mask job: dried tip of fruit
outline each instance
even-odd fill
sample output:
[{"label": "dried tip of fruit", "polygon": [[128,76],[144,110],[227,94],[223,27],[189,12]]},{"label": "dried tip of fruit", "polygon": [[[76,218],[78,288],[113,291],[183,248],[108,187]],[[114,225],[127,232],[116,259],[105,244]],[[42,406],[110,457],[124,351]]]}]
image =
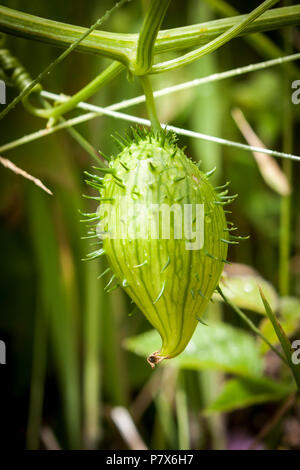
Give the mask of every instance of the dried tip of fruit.
[{"label": "dried tip of fruit", "polygon": [[161,356],[159,355],[160,351],[156,351],[148,356],[147,361],[150,365],[153,370],[155,366],[156,365],[162,361],[162,360],[167,359],[168,359],[168,356]]}]

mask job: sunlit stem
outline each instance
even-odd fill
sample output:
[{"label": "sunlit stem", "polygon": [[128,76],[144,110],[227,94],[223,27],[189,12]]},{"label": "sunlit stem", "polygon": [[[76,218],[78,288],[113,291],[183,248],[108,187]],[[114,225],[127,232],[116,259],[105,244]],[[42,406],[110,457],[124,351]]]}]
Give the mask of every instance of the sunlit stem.
[{"label": "sunlit stem", "polygon": [[144,75],[151,69],[153,61],[154,49],[156,38],[170,2],[170,0],[152,0],[151,2],[140,32],[137,47],[136,59],[130,68],[135,75]]},{"label": "sunlit stem", "polygon": [[30,101],[30,96],[25,97],[23,100],[24,105],[30,112],[39,117],[48,119],[52,117],[52,123],[62,115],[76,107],[78,103],[87,99],[108,83],[120,73],[124,69],[124,65],[118,62],[114,62],[87,85],[74,95],[66,101],[58,106],[48,109],[37,108],[32,105]]},{"label": "sunlit stem", "polygon": [[216,50],[243,32],[246,28],[251,23],[268,9],[274,5],[280,0],[265,0],[262,4],[245,17],[241,22],[233,26],[213,40],[201,47],[178,58],[155,65],[152,69],[152,73],[160,73],[160,72],[173,70],[193,62],[203,56]]},{"label": "sunlit stem", "polygon": [[141,80],[144,92],[146,99],[146,104],[148,115],[152,125],[153,129],[157,132],[161,130],[161,126],[158,118],[153,93],[151,82],[149,78],[149,76],[145,75],[141,77]]}]

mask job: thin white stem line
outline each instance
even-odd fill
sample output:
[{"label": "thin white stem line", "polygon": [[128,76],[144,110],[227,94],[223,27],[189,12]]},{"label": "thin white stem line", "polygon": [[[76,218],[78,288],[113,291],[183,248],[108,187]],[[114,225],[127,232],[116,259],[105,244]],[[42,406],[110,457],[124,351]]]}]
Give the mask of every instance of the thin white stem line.
[{"label": "thin white stem line", "polygon": [[[143,119],[121,113],[113,114],[111,112],[141,103],[145,101],[145,96],[141,95],[134,98],[115,103],[105,108],[101,108],[96,106],[85,103],[79,103],[78,107],[94,111],[71,119],[47,129],[44,128],[31,134],[25,136],[4,145],[0,147],[0,152],[2,153],[22,145],[54,133],[60,130],[77,125],[105,114],[121,119],[125,119],[130,121],[148,126],[150,124],[148,120]],[[233,69],[223,72],[214,74],[155,91],[154,96],[159,97],[208,83],[240,75],[278,65],[295,60],[300,59],[300,53],[290,55]],[[219,143],[223,145],[232,146],[252,151],[258,151],[272,155],[277,157],[281,157],[295,160],[299,160],[298,156],[286,154],[266,149],[262,149],[235,142],[227,141],[227,140],[177,128],[168,125],[168,129],[175,129],[178,134],[186,135]],[[69,97],[62,95],[58,95],[44,91],[43,96],[62,102],[67,101]]]},{"label": "thin white stem line", "polygon": [[[154,98],[159,97],[205,84],[241,75],[252,72],[261,70],[278,65],[300,59],[300,53],[290,55],[281,57],[233,69],[218,73],[215,73],[208,76],[196,79],[154,91]],[[108,109],[113,110],[118,110],[138,104],[139,104],[145,101],[145,95],[140,95],[140,96],[119,102],[108,106]]]},{"label": "thin white stem line", "polygon": [[[298,156],[277,151],[249,145],[201,133],[180,128],[162,123],[161,126],[178,134],[213,142],[221,144],[221,145],[234,147],[253,152],[258,152],[278,157],[300,161],[300,156]],[[120,119],[146,126],[151,126],[150,120],[112,110],[87,103],[80,102],[77,106],[81,109],[88,111],[92,111],[99,114],[103,114],[118,119]],[[40,92],[43,97],[57,101],[66,99],[59,95],[45,91]]]},{"label": "thin white stem line", "polygon": [[5,144],[0,147],[0,152],[3,153],[25,144],[36,140],[43,137],[46,137],[53,134],[58,131],[74,126],[100,116],[102,114],[96,113],[86,113],[80,116],[65,121],[57,125],[50,128],[43,128],[33,133],[24,136],[11,142]]}]

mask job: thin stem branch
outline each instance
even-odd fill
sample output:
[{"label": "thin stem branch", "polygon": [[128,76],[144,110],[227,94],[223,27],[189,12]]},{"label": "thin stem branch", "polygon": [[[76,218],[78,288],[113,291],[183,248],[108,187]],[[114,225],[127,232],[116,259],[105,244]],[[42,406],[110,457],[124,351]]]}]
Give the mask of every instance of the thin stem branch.
[{"label": "thin stem branch", "polygon": [[152,68],[152,73],[159,73],[176,69],[180,67],[191,63],[197,60],[203,56],[216,50],[243,32],[249,24],[251,24],[255,19],[261,15],[268,9],[274,5],[280,0],[265,0],[262,4],[245,17],[241,22],[233,26],[213,40],[201,47],[178,58],[161,63],[158,64]]},{"label": "thin stem branch", "polygon": [[160,131],[160,123],[157,114],[151,82],[147,73],[151,68],[153,63],[154,47],[155,41],[160,27],[170,2],[170,0],[152,0],[149,7],[140,32],[137,45],[137,49],[135,62],[131,63],[130,67],[133,74],[141,76],[140,77],[146,100],[146,105],[148,113],[152,126],[155,131]]},{"label": "thin stem branch", "polygon": [[284,355],[279,352],[269,341],[263,334],[255,325],[232,301],[226,297],[221,288],[218,285],[217,290],[223,299],[242,319],[250,328],[250,329],[260,337],[272,350],[287,366],[289,364],[288,363]]},{"label": "thin stem branch", "polygon": [[[151,126],[151,121],[134,116],[109,109],[109,107],[105,108],[86,103],[78,103],[77,108],[93,112],[87,113],[59,124],[51,128],[47,129],[44,128],[38,131],[6,144],[0,147],[0,153],[10,150],[19,146],[49,135],[60,130],[82,123],[100,116],[104,114],[114,118],[119,119],[146,126]],[[161,125],[180,135],[184,135],[189,137],[196,138],[218,143],[225,146],[234,147],[253,152],[258,152],[268,154],[277,157],[300,161],[300,156],[285,153],[263,148],[248,145],[237,142],[192,131],[164,124]],[[63,101],[65,99],[59,95],[45,91],[41,91],[42,97],[59,101],[59,100]]]},{"label": "thin stem branch", "polygon": [[[300,53],[291,55],[253,64],[219,73],[214,74],[204,77],[162,89],[154,92],[154,97],[158,97],[166,95],[207,83],[237,76],[247,73],[268,68],[274,66],[300,59]],[[87,113],[78,117],[70,119],[51,128],[47,129],[44,128],[40,130],[4,145],[0,147],[1,153],[25,144],[54,133],[60,130],[66,129],[70,129],[74,126],[81,123],[86,122],[103,114],[97,107],[97,111]],[[104,109],[114,111],[145,102],[145,95],[141,95],[136,97],[113,104]],[[43,90],[42,94],[46,97],[58,101],[68,101],[70,97],[65,97],[61,95],[55,95]],[[79,108],[88,109],[88,103],[80,103],[76,106]],[[294,156],[296,161],[299,157]],[[192,136],[197,138],[197,134]],[[248,150],[252,149],[246,146]]]},{"label": "thin stem branch", "polygon": [[155,41],[164,17],[170,2],[170,0],[151,0],[149,8],[139,35],[137,46],[136,58],[135,63],[131,64],[131,70],[136,75],[144,75],[151,69],[153,60]]},{"label": "thin stem branch", "polygon": [[[266,59],[271,59],[276,58],[281,56],[284,52],[270,37],[265,34],[261,33],[257,33],[255,34],[246,36],[245,39],[251,46],[255,50]],[[224,16],[228,17],[240,14],[238,10],[231,5],[227,1],[221,0],[205,0],[206,3],[217,12]],[[299,73],[297,67],[292,64],[289,67],[289,71],[295,74]]]},{"label": "thin stem branch", "polygon": [[[102,160],[104,164],[108,164],[107,163],[90,143],[75,129],[71,126],[70,126],[66,128],[66,130],[71,136],[99,165],[99,160]],[[39,97],[41,103],[44,107],[48,109],[52,108],[48,101],[44,99],[40,94]],[[65,121],[63,117],[59,117],[59,122],[64,123]]]},{"label": "thin stem branch", "polygon": [[[109,81],[118,75],[124,68],[122,64],[114,62],[98,76],[76,94],[69,98],[62,105],[55,107],[52,111],[40,110],[31,106],[29,100],[25,99],[24,104],[32,113],[44,118],[57,117],[73,109],[78,103],[87,99],[94,94]],[[299,59],[300,59],[300,52],[286,56],[237,68],[223,72],[217,73],[204,77],[186,82],[159,90],[153,93],[154,98],[167,95],[179,91],[191,88],[196,86],[221,80],[264,69]],[[141,103],[145,101],[145,94],[140,96],[123,101],[110,106],[109,109],[116,110]]]},{"label": "thin stem branch", "polygon": [[273,327],[275,333],[278,339],[286,358],[286,361],[288,365],[296,383],[300,393],[300,365],[293,361],[292,354],[292,348],[291,343],[288,337],[282,327],[282,326],[274,313],[267,300],[261,288],[259,286],[260,295],[264,305],[265,311]]},{"label": "thin stem branch", "polygon": [[[185,82],[158,90],[153,92],[154,98],[155,98],[171,94],[176,92],[185,90],[205,84],[242,75],[248,73],[265,69],[300,59],[300,53],[298,53],[261,62],[241,67],[236,68],[222,72],[213,74]],[[114,110],[118,110],[145,102],[145,95],[142,95],[129,99],[110,105],[108,109]]]},{"label": "thin stem branch", "polygon": [[[102,24],[110,15],[115,9],[119,7],[123,4],[129,0],[121,0],[117,3],[109,10],[88,29],[73,42],[69,46],[65,51],[61,54],[45,69],[27,86],[23,89],[20,93],[0,114],[0,120],[12,109],[33,90],[33,88],[41,82],[44,77],[49,75],[57,65],[69,55],[81,42],[89,36],[89,34]],[[0,10],[1,13],[1,7]]]},{"label": "thin stem branch", "polygon": [[52,118],[52,122],[62,115],[76,107],[78,103],[87,99],[108,83],[120,73],[124,68],[123,64],[116,62],[114,62],[109,66],[100,74],[87,85],[74,95],[66,101],[60,105],[47,110],[33,107],[29,101],[29,96],[23,99],[23,103],[28,110],[35,115],[47,119]]},{"label": "thin stem branch", "polygon": [[145,76],[140,77],[145,95],[148,115],[150,119],[154,131],[160,131],[161,129],[160,123],[157,114],[154,97],[153,94],[152,87],[150,79],[148,75],[143,75]]}]

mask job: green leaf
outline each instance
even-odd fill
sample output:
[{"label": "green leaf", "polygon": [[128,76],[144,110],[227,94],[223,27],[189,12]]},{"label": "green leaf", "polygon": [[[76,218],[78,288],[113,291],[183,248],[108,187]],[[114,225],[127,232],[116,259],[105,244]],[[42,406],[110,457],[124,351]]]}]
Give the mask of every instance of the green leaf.
[{"label": "green leaf", "polygon": [[[265,315],[265,309],[259,293],[258,282],[263,290],[268,301],[274,310],[276,310],[278,306],[278,298],[275,290],[270,283],[255,274],[243,275],[245,274],[231,276],[225,273],[220,283],[220,286],[227,299],[231,300],[234,304],[240,308],[249,310]],[[216,299],[221,300],[220,295],[216,295]]]},{"label": "green leaf", "polygon": [[292,360],[292,349],[291,344],[286,334],[278,320],[267,301],[261,289],[260,290],[260,294],[262,299],[264,303],[265,309],[269,319],[279,340],[287,360],[289,366],[299,390],[300,390],[300,364],[295,364]]},{"label": "green leaf", "polygon": [[253,405],[266,402],[275,401],[279,401],[291,393],[291,389],[272,380],[264,378],[235,378],[227,381],[224,386],[221,392],[214,402],[205,411],[205,413],[224,412],[228,412],[247,407]]},{"label": "green leaf", "polygon": [[[293,336],[300,327],[300,300],[296,298],[292,297],[283,297],[280,301],[279,313],[280,317],[280,322],[287,336]],[[277,336],[272,325],[266,317],[260,324],[260,330],[269,341],[274,345],[280,344]],[[261,345],[261,351],[264,355],[269,349],[266,343],[262,342]]]},{"label": "green leaf", "polygon": [[[214,369],[249,377],[254,376],[260,376],[262,372],[262,360],[259,354],[258,347],[253,337],[244,331],[222,323],[217,323],[206,326],[204,325],[198,325],[194,334],[186,349],[178,356],[170,360],[163,361],[162,364],[175,366],[179,368],[199,370],[202,369]],[[161,345],[161,341],[159,335],[155,329],[131,338],[128,338],[125,342],[125,347],[132,352],[141,356],[146,357],[152,352],[159,349]]]}]

